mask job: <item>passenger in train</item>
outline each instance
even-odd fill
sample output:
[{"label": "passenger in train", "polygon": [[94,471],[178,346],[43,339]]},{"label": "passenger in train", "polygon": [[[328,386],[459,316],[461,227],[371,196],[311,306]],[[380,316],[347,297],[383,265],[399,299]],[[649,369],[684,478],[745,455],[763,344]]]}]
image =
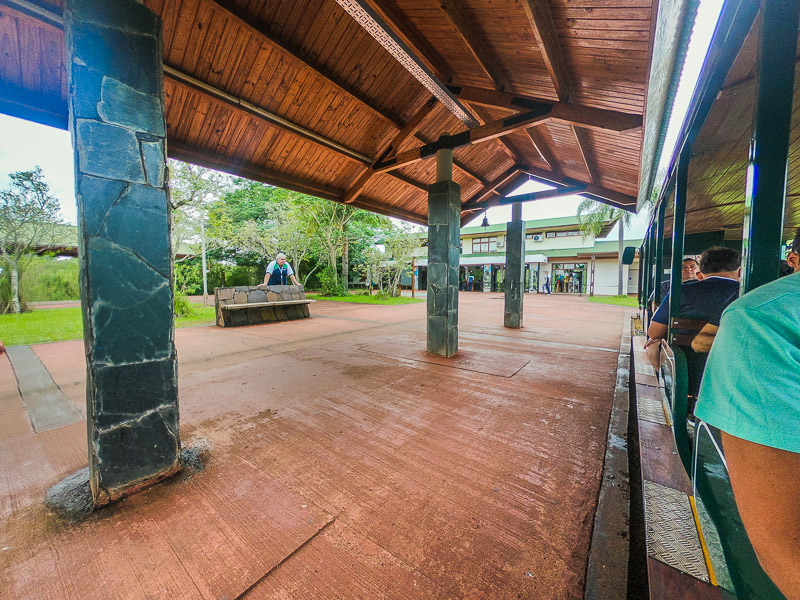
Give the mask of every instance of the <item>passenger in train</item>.
[{"label": "passenger in train", "polygon": [[[683,258],[682,265],[681,281],[684,283],[697,280],[697,274],[699,270],[699,266],[698,261],[694,258]],[[669,292],[671,283],[669,278],[666,278],[661,284],[661,296],[662,300],[666,297]],[[656,311],[659,305],[655,303],[655,291],[652,291],[648,300],[653,312]]]},{"label": "passenger in train", "polygon": [[800,229],[798,229],[786,260],[795,273],[757,288],[731,304],[722,317],[719,333],[709,356],[695,413],[697,417],[721,430],[723,446],[736,502],[750,540],[766,572],[788,599],[800,599],[800,437]]}]

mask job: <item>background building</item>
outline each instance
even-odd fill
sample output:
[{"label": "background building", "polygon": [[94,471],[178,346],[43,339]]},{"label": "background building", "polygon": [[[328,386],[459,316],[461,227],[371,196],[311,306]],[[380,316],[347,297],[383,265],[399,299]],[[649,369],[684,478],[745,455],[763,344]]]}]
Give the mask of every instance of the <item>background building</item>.
[{"label": "background building", "polygon": [[[596,237],[605,237],[616,222],[609,221],[598,236],[583,234],[580,230],[580,222],[577,216],[526,221],[525,290],[542,292],[545,279],[549,274],[553,292],[574,293],[593,293],[597,295],[616,295],[618,282],[618,241],[597,241]],[[504,291],[505,267],[506,262],[505,247],[506,223],[484,227],[466,227],[461,229],[461,253],[460,264],[463,280],[468,281],[469,274],[474,277],[473,291]],[[416,289],[427,289],[427,233],[421,233],[421,246],[415,253]],[[626,293],[636,293],[638,278],[638,257],[631,266],[624,265],[623,278],[627,282]],[[625,246],[639,246],[642,240],[626,240]],[[404,278],[403,284],[411,286],[411,276]]]}]

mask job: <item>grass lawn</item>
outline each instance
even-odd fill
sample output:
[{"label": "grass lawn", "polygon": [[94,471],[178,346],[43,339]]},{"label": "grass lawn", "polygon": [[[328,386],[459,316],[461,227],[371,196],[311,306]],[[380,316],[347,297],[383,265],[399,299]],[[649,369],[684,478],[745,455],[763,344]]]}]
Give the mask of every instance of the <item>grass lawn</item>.
[{"label": "grass lawn", "polygon": [[[80,306],[70,308],[46,309],[37,310],[19,315],[12,314],[0,315],[0,338],[6,346],[19,345],[26,345],[38,343],[78,339],[82,338],[83,330]],[[206,307],[192,305],[192,314],[187,317],[176,318],[176,327],[186,327],[204,325],[213,325],[215,321],[214,306]]]},{"label": "grass lawn", "polygon": [[638,298],[626,296],[627,295],[620,296],[614,295],[616,296],[599,296],[587,297],[590,302],[627,306],[638,308]]},{"label": "grass lawn", "polygon": [[323,301],[331,301],[385,305],[394,305],[409,304],[425,302],[425,299],[401,297],[380,298],[376,295],[352,295],[337,297],[332,297],[313,294],[307,294],[307,298]]}]

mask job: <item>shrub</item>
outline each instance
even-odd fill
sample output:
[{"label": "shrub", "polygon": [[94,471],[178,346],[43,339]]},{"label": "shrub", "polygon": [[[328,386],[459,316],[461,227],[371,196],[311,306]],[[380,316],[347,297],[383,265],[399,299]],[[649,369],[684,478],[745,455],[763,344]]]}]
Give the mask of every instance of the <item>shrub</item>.
[{"label": "shrub", "polygon": [[336,271],[332,266],[327,266],[319,276],[320,289],[322,296],[346,296],[348,293],[341,279]]},{"label": "shrub", "polygon": [[186,296],[176,293],[174,297],[174,313],[176,317],[186,317],[190,316],[192,312],[192,308],[191,304]]}]

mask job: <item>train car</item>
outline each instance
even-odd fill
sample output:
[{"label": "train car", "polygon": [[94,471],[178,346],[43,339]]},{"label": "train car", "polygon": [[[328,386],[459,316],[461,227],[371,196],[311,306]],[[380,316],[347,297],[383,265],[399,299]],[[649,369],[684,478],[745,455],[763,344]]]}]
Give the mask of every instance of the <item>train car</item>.
[{"label": "train car", "polygon": [[[763,485],[759,491],[764,523],[754,522],[740,475],[732,487],[726,450],[733,439],[693,413],[699,379],[720,370],[718,357],[707,371],[708,344],[700,343],[709,331],[722,332],[706,341],[725,344],[725,352],[746,353],[756,339],[720,337],[731,318],[699,317],[682,294],[696,293],[681,283],[682,263],[715,246],[741,252],[741,277],[738,283],[725,283],[743,297],[780,278],[782,259],[800,247],[791,245],[800,222],[800,97],[797,92],[798,2],[731,0],[724,1],[706,58],[673,152],[660,163],[669,167],[658,172],[659,156],[654,152],[643,166],[639,197],[640,208],[653,201],[651,222],[640,251],[642,265],[639,289],[640,312],[635,321],[632,339],[631,398],[632,468],[639,478],[632,477],[633,496],[643,518],[633,521],[632,537],[646,539],[646,549],[631,554],[631,572],[643,575],[631,587],[631,597],[780,599],[800,597],[796,569],[800,556],[781,540],[792,536],[792,525],[773,518],[791,498],[791,488]],[[669,292],[664,341],[647,341],[647,330],[654,336],[653,311]],[[766,482],[799,455],[777,452],[778,461],[764,466]],[[666,118],[646,122],[645,142],[666,128]],[[768,379],[786,366],[774,360],[751,377]],[[719,389],[706,381],[699,394],[701,406]],[[784,281],[789,293],[800,291],[800,274]],[[778,410],[778,397],[757,408],[767,413]],[[798,350],[789,343],[785,351],[796,357]],[[796,372],[783,374],[788,381],[800,375]],[[743,469],[738,454],[733,468]],[[757,476],[745,485],[761,485]],[[764,526],[771,529],[765,542]],[[762,288],[762,296],[774,288]]]}]

